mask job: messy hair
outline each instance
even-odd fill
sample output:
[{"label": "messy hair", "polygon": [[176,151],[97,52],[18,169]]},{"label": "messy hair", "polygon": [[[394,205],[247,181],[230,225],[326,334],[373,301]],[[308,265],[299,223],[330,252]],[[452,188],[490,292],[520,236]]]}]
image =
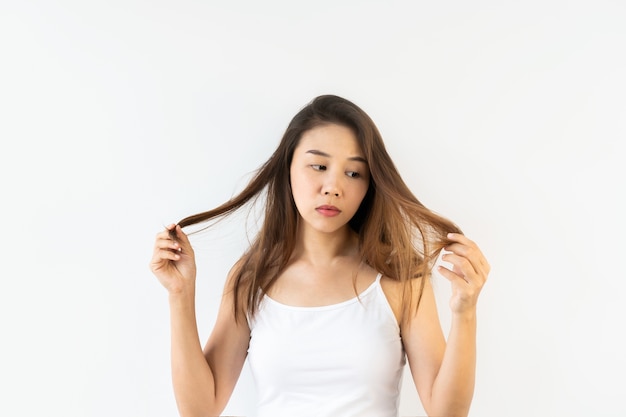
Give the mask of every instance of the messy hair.
[{"label": "messy hair", "polygon": [[[299,216],[292,194],[290,178],[290,168],[294,152],[304,132],[325,124],[338,124],[352,129],[362,150],[370,171],[370,183],[366,194],[359,208],[348,224],[358,235],[361,261],[387,277],[404,283],[402,317],[408,317],[417,310],[425,281],[440,250],[451,242],[445,236],[450,232],[461,232],[455,224],[425,207],[405,184],[387,151],[376,125],[364,111],[352,102],[334,95],[323,95],[315,98],[298,112],[290,122],[277,148],[271,156],[256,172],[243,191],[214,209],[184,218],[178,223],[183,227],[224,217],[255,201],[261,196],[265,197],[264,219],[258,232],[233,270],[234,312],[237,319],[244,312],[251,318],[257,311],[261,300],[287,266],[294,251]],[[419,278],[418,292],[411,281]]]}]

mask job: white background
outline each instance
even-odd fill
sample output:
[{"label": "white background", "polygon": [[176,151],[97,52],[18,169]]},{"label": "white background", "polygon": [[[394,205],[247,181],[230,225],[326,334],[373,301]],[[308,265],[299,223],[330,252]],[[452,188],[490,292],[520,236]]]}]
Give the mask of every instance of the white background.
[{"label": "white background", "polygon": [[[2,1],[0,9],[0,110],[2,223],[0,309],[0,416],[166,417],[177,415],[170,382],[167,295],[148,269],[154,235],[166,224],[226,201],[272,152],[291,117],[316,94],[339,94],[357,103],[375,120],[401,173],[423,203],[455,221],[487,253],[493,268],[479,305],[477,386],[471,416],[626,416],[623,376],[626,372],[624,332],[624,141],[626,134],[626,4],[622,1],[315,1]],[[198,317],[203,342],[210,332],[225,274],[247,243],[242,216],[194,238],[199,258]],[[253,416],[254,387],[246,368],[226,413]],[[410,379],[405,379],[401,415],[423,415]],[[447,327],[447,281],[435,281],[443,322]]]}]

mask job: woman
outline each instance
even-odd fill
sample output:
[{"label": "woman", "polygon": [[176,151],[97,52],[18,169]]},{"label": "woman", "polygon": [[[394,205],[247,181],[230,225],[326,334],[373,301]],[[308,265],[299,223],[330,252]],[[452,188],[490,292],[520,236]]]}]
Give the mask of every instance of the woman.
[{"label": "woman", "polygon": [[[157,235],[151,269],[168,291],[171,315],[172,365],[174,391],[181,416],[219,416],[229,399],[247,357],[259,392],[259,417],[294,416],[397,416],[401,376],[406,359],[425,411],[432,416],[467,416],[473,395],[476,351],[476,301],[489,272],[489,265],[478,247],[451,222],[429,210],[418,201],[400,177],[372,120],[358,106],[340,97],[327,95],[315,98],[293,118],[275,152],[240,194],[213,210],[183,219]],[[265,199],[265,219],[257,237],[229,273],[216,323],[203,350],[200,344],[195,315],[195,255],[183,227],[230,214],[262,195]],[[441,329],[429,276],[439,254],[450,268],[436,264],[439,272],[452,283],[451,326],[447,342]]]}]

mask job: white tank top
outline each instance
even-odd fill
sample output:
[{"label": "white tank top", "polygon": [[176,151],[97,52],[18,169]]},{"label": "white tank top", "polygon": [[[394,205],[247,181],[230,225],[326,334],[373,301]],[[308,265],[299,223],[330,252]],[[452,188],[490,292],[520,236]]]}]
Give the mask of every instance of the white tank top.
[{"label": "white tank top", "polygon": [[337,304],[317,307],[299,307],[284,305],[266,296],[262,299],[257,315],[250,321],[251,337],[247,358],[259,394],[258,417],[357,417],[397,417],[402,373],[405,365],[405,357],[397,321],[381,287],[379,274],[374,282],[357,297]]}]

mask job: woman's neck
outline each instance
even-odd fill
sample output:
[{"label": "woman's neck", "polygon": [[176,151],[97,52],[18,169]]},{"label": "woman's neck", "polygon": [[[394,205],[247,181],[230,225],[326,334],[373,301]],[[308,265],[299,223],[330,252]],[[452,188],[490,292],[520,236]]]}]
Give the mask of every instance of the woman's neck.
[{"label": "woman's neck", "polygon": [[358,236],[347,226],[333,233],[325,233],[302,227],[298,229],[297,241],[292,260],[297,260],[306,261],[312,264],[321,265],[327,265],[338,259],[358,255]]}]

